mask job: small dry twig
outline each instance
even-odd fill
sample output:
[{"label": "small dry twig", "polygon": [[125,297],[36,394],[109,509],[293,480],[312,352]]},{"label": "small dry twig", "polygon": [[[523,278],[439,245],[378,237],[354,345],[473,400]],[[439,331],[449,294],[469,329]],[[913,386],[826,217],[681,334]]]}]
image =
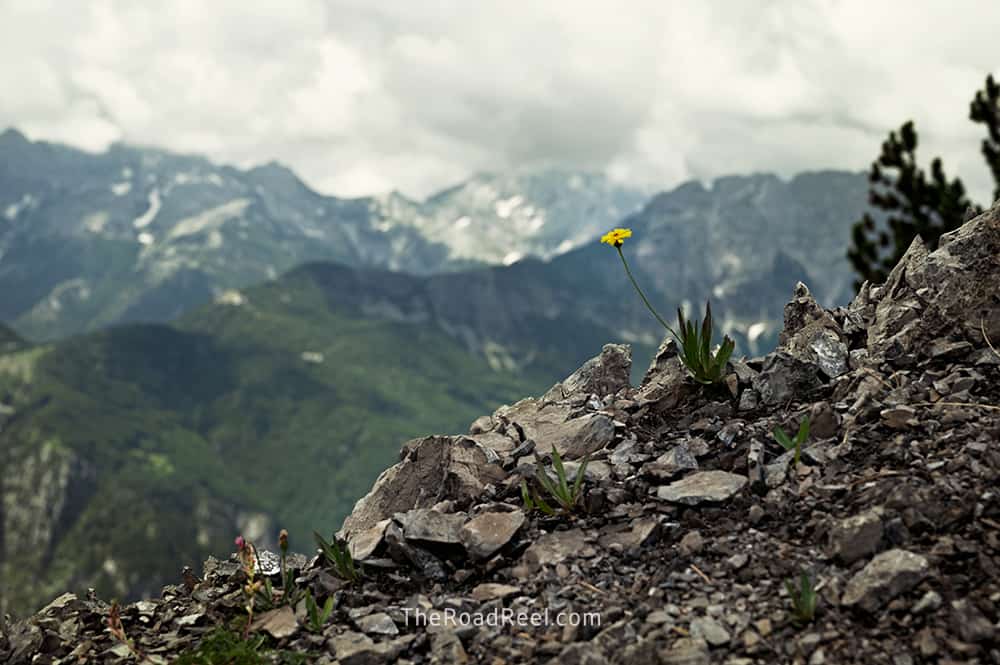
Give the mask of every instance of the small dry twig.
[{"label": "small dry twig", "polygon": [[987,344],[994,354],[1000,359],[1000,352],[995,348],[986,332],[984,319],[981,318],[981,332]]},{"label": "small dry twig", "polygon": [[119,602],[114,601],[109,611],[107,623],[110,634],[120,642],[126,645],[134,657],[140,662],[146,661],[146,655],[134,645],[133,641],[128,638],[125,632],[121,619]]},{"label": "small dry twig", "polygon": [[690,568],[704,580],[708,584],[713,584],[710,578],[700,569],[694,564],[690,564]]}]

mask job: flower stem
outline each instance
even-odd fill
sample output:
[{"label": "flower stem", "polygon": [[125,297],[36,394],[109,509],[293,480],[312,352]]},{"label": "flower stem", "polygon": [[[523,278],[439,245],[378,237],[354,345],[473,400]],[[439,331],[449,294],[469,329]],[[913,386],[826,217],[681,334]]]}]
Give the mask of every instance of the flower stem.
[{"label": "flower stem", "polygon": [[620,246],[615,246],[618,252],[628,276],[633,286],[641,298],[647,308],[664,328],[666,328],[675,338],[679,339],[677,334],[670,325],[666,323],[664,319],[660,316],[652,306],[636,281],[625,258]]}]

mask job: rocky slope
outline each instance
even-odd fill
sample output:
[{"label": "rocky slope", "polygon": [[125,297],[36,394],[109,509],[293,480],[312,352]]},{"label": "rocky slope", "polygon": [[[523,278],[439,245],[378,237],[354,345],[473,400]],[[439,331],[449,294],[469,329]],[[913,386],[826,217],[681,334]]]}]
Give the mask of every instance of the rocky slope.
[{"label": "rocky slope", "polygon": [[[244,662],[384,663],[732,663],[1000,663],[1000,452],[1000,355],[986,340],[1000,337],[1000,206],[942,238],[933,254],[916,241],[883,287],[865,286],[849,307],[825,311],[801,284],[786,307],[779,349],[762,358],[733,362],[724,387],[704,389],[687,379],[671,344],[663,345],[638,389],[629,385],[630,349],[614,344],[538,399],[524,400],[476,420],[467,435],[412,440],[345,522],[342,531],[365,574],[361,582],[348,585],[320,560],[292,559],[299,585],[333,604],[332,616],[316,631],[309,630],[304,606],[259,608],[249,645],[236,636],[242,615],[242,573],[236,560],[208,560],[200,577],[190,573],[156,599],[122,608],[124,629],[149,661],[230,662],[239,648]],[[66,594],[31,618],[2,626],[0,656],[10,662],[129,662],[128,649],[104,630],[109,604],[94,596]],[[572,461],[590,454],[580,511],[556,518],[526,511],[518,489],[556,449]],[[813,620],[795,624],[784,583],[803,573],[815,580],[819,606]],[[793,428],[808,415],[813,428],[799,464],[770,438],[773,427]],[[274,556],[263,556],[262,574],[275,576]],[[476,624],[510,615],[516,626]],[[304,534],[293,534],[292,545],[307,551]]]}]

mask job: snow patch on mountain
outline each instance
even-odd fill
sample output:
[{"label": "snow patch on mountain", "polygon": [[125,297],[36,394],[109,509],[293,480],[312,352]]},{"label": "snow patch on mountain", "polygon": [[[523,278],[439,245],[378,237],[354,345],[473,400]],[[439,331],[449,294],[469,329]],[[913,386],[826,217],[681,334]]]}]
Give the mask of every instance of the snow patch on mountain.
[{"label": "snow patch on mountain", "polygon": [[18,202],[7,206],[4,212],[4,216],[10,221],[14,221],[22,211],[36,205],[38,201],[32,194],[24,194]]},{"label": "snow patch on mountain", "polygon": [[99,234],[103,232],[105,228],[110,216],[107,211],[98,211],[85,216],[83,220],[83,225],[86,230],[91,233]]},{"label": "snow patch on mountain", "polygon": [[167,236],[169,240],[174,240],[184,236],[192,235],[219,227],[229,220],[242,217],[251,203],[251,199],[245,198],[238,198],[210,209],[194,216],[183,219],[176,223]]},{"label": "snow patch on mountain", "polygon": [[141,229],[151,224],[158,214],[162,205],[160,196],[160,192],[158,188],[154,188],[150,193],[148,197],[148,208],[144,213],[133,221],[134,228]]}]

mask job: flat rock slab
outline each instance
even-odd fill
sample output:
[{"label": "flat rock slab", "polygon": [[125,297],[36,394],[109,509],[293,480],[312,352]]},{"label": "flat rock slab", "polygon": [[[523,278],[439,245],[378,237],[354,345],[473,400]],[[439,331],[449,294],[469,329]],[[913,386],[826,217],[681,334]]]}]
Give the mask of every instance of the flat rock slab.
[{"label": "flat rock slab", "polygon": [[554,565],[568,558],[579,557],[588,558],[594,556],[596,552],[595,548],[588,542],[587,536],[582,530],[574,529],[573,530],[552,532],[541,536],[526,550],[522,558],[523,562],[532,568],[548,565]]},{"label": "flat rock slab", "polygon": [[874,508],[864,512],[837,522],[830,530],[828,537],[828,549],[830,557],[838,559],[842,563],[847,565],[877,552],[883,539],[883,510],[879,508]]},{"label": "flat rock slab", "polygon": [[480,514],[462,526],[459,535],[460,540],[471,557],[478,560],[487,559],[509,542],[514,535],[522,526],[526,520],[524,513],[518,509],[512,512],[491,512]]},{"label": "flat rock slab", "polygon": [[660,500],[688,505],[696,505],[704,503],[720,503],[733,497],[747,485],[748,479],[744,476],[717,470],[712,470],[693,474],[673,483],[658,488],[657,495]]},{"label": "flat rock slab", "polygon": [[256,617],[250,630],[259,631],[265,631],[276,639],[281,639],[289,637],[296,633],[298,629],[298,624],[293,609],[286,605],[281,607],[267,611]]},{"label": "flat rock slab", "polygon": [[460,532],[467,519],[466,513],[444,513],[429,509],[417,509],[394,515],[394,519],[402,527],[405,538],[412,541],[421,541],[442,544],[459,544],[461,540]]},{"label": "flat rock slab", "polygon": [[372,556],[382,542],[384,537],[385,532],[390,520],[386,519],[379,522],[373,526],[358,533],[349,543],[349,549],[353,559],[360,561],[366,560]]},{"label": "flat rock slab", "polygon": [[355,622],[356,626],[365,633],[371,635],[382,635],[393,636],[398,635],[398,629],[391,617],[388,614],[379,612],[359,618]]},{"label": "flat rock slab", "polygon": [[867,611],[873,612],[886,604],[895,597],[915,587],[929,573],[930,565],[925,557],[902,549],[894,549],[881,553],[875,557],[849,581],[841,600],[844,606],[855,606]]},{"label": "flat rock slab", "polygon": [[634,521],[625,527],[611,528],[604,532],[598,539],[601,546],[607,548],[613,545],[619,546],[626,551],[635,549],[655,540],[661,528],[662,519],[658,517],[645,517]]},{"label": "flat rock slab", "polygon": [[520,587],[498,583],[484,583],[475,587],[472,591],[472,597],[477,601],[482,602],[499,599],[503,599],[521,593]]}]

